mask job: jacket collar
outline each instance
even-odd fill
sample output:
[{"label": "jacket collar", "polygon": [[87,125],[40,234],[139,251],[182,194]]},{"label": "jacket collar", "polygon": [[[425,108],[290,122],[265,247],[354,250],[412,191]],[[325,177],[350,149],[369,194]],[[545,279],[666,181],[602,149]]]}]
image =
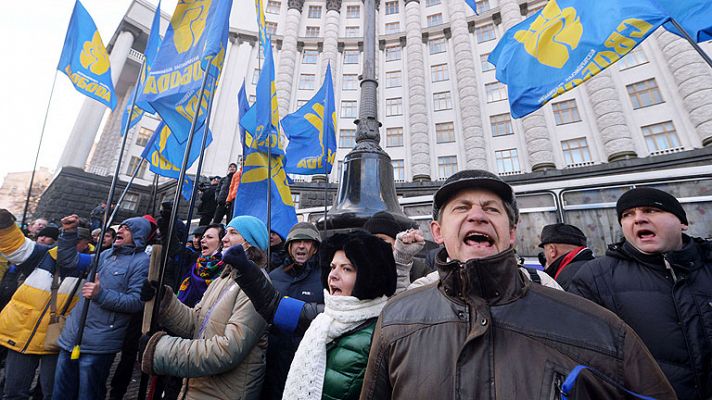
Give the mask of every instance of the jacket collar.
[{"label": "jacket collar", "polygon": [[436,264],[440,278],[440,286],[446,295],[468,302],[468,300],[483,299],[490,305],[509,303],[523,296],[528,286],[519,272],[517,260],[514,249],[510,247],[509,249],[496,255],[481,259],[472,259],[463,263],[457,260],[447,261],[448,257],[446,249],[442,249],[436,257]]},{"label": "jacket collar", "polygon": [[672,265],[686,269],[695,269],[701,267],[705,261],[704,246],[700,246],[701,241],[684,234],[683,235],[683,245],[682,249],[663,253],[647,254],[642,252],[625,240],[610,246],[607,254],[621,258],[625,258],[632,259],[647,266],[657,269],[665,269],[665,261]]}]

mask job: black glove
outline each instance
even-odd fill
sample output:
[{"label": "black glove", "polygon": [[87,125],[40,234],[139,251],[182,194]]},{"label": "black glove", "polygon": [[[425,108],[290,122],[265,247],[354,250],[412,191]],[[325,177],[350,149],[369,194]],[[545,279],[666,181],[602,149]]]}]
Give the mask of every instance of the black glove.
[{"label": "black glove", "polygon": [[224,263],[232,265],[235,269],[241,270],[246,268],[248,269],[252,267],[249,265],[250,261],[248,260],[242,245],[235,245],[230,247],[222,253],[222,260]]},{"label": "black glove", "polygon": [[229,248],[223,252],[222,260],[227,264],[231,265],[236,270],[235,280],[239,287],[243,290],[250,300],[258,313],[264,318],[266,322],[271,323],[282,296],[272,285],[259,267],[251,261],[247,259],[245,252],[241,245],[236,245]]},{"label": "black glove", "polygon": [[[140,296],[140,300],[144,302],[150,301],[155,297],[158,290],[158,282],[154,280],[150,280],[146,279],[143,284],[141,289]],[[161,291],[161,295],[164,293]]]},{"label": "black glove", "polygon": [[13,225],[16,220],[16,219],[12,213],[11,213],[6,209],[0,209],[0,229],[8,228],[9,227]]}]

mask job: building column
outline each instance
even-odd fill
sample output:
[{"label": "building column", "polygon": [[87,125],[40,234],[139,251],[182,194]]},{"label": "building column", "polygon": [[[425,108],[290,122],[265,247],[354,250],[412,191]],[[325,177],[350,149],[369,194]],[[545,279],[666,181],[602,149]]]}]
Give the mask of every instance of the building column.
[{"label": "building column", "polygon": [[323,50],[321,53],[321,75],[323,76],[329,62],[331,63],[332,81],[336,74],[337,68],[338,42],[339,25],[340,19],[341,0],[326,0],[326,11],[324,27],[324,33]]},{"label": "building column", "polygon": [[[84,169],[95,138],[107,107],[91,98],[86,98],[78,115],[71,133],[68,139],[58,165],[58,169],[68,166]],[[112,82],[115,86],[122,71],[135,37],[133,32],[124,29],[118,36],[113,46],[110,56],[111,74]],[[117,113],[124,111],[116,108]]]},{"label": "building column", "polygon": [[304,0],[289,0],[283,38],[278,70],[276,77],[276,92],[278,101],[280,119],[288,114],[291,97],[297,52],[297,39],[300,19]]},{"label": "building column", "polygon": [[[527,146],[527,152],[528,158],[532,171],[538,171],[556,168],[550,134],[543,111],[540,109],[522,119],[522,125],[524,129],[524,136]],[[500,11],[504,31],[506,31],[514,26],[521,21],[521,9],[516,0],[500,0]]]},{"label": "building column", "polygon": [[406,28],[407,76],[406,74],[408,93],[408,130],[410,138],[411,166],[413,181],[431,181],[431,175],[429,125],[425,85],[424,60],[422,40],[420,2],[419,0],[405,0]]},{"label": "building column", "polygon": [[448,0],[448,13],[450,18],[455,62],[455,74],[457,81],[457,87],[459,103],[459,112],[461,119],[462,131],[464,139],[464,151],[466,158],[466,169],[488,169],[486,145],[483,131],[478,89],[478,83],[474,68],[475,64],[465,11],[465,2],[458,0]]},{"label": "building column", "polygon": [[674,79],[684,106],[695,129],[704,147],[712,145],[712,77],[709,67],[691,45],[681,38],[662,29],[655,32],[656,41],[662,52]]},{"label": "building column", "polygon": [[584,85],[592,106],[596,119],[596,123],[606,154],[608,162],[637,157],[635,147],[619,96],[612,78],[610,70],[605,70],[591,79]]}]

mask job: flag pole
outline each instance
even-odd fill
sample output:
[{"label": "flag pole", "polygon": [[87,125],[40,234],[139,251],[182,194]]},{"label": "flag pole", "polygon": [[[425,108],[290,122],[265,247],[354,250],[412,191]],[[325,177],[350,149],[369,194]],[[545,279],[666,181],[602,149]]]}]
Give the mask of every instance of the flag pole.
[{"label": "flag pole", "polygon": [[[116,205],[114,212],[110,214],[112,201],[118,181],[118,177],[127,140],[131,114],[135,106],[135,101],[140,85],[140,80],[145,67],[145,58],[141,62],[141,67],[137,77],[127,123],[124,128],[119,155],[107,197],[106,206],[104,213],[104,217],[99,238],[103,238],[115,215],[120,205]],[[87,297],[83,304],[77,335],[74,346],[71,353],[71,359],[75,360],[79,359],[81,353],[80,349],[91,299]],[[94,282],[97,271],[101,250],[101,246],[96,246],[94,257],[87,278],[87,282]]]},{"label": "flag pole", "polygon": [[709,66],[712,67],[712,60],[710,57],[689,34],[674,18],[670,18],[670,21],[675,27],[692,46]]},{"label": "flag pole", "polygon": [[[156,214],[156,201],[158,184],[159,176],[158,174],[154,173],[152,188],[151,199],[151,203],[148,212],[151,216]],[[141,165],[144,159],[143,157],[141,163]]]},{"label": "flag pole", "polygon": [[113,222],[118,211],[129,189],[132,185],[145,160],[143,157],[140,161],[136,167],[129,181],[126,185],[118,199],[114,208],[108,220],[107,227],[110,227]]},{"label": "flag pole", "polygon": [[[206,118],[204,124],[204,133],[202,138],[197,167],[195,182],[191,196],[188,210],[186,235],[183,239],[182,243],[186,243],[188,239],[195,200],[196,200],[198,188],[204,160],[204,154],[207,142],[207,138],[209,133],[209,125],[211,118],[211,113],[214,97],[210,96],[208,103]],[[215,82],[211,82],[211,85],[215,91],[217,84],[217,79]]]},{"label": "flag pole", "polygon": [[21,228],[24,232],[26,225],[26,218],[29,206],[29,204],[32,192],[32,188],[34,181],[35,173],[42,144],[52,98],[55,87],[58,70],[55,70],[55,73],[52,86],[49,97],[42,126],[41,133],[32,170],[29,185],[28,191],[24,207],[23,214],[21,222]]},{"label": "flag pole", "polygon": [[[203,71],[204,75],[199,92],[196,111],[191,123],[178,180],[170,216],[168,228],[166,235],[168,245],[164,252],[159,268],[159,273],[158,288],[162,288],[164,284],[165,269],[168,262],[170,250],[170,245],[175,229],[181,194],[181,188],[185,178],[191,148],[194,137],[197,122],[206,84],[209,74],[209,66],[207,71]],[[151,313],[151,326],[148,335],[153,334],[157,329],[158,323],[156,318],[161,302],[162,290],[158,290],[155,299]],[[139,389],[138,398],[142,400],[145,396],[148,375],[142,372]],[[208,66],[212,60],[212,57],[207,57]],[[214,89],[210,95],[214,95]]]}]

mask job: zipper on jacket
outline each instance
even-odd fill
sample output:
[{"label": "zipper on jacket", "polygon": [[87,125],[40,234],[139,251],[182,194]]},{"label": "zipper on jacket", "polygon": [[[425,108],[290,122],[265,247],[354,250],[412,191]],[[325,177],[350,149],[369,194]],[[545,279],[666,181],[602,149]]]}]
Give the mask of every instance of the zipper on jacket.
[{"label": "zipper on jacket", "polygon": [[677,283],[678,280],[676,274],[674,270],[670,264],[665,256],[663,256],[664,263],[666,268],[670,273],[674,283]]},{"label": "zipper on jacket", "polygon": [[552,381],[550,390],[551,396],[551,400],[557,400],[561,399],[561,395],[563,392],[562,386],[563,384],[563,376],[555,371],[554,370],[553,375],[554,375]]},{"label": "zipper on jacket", "polygon": [[459,268],[460,282],[460,296],[467,305],[468,282],[465,263],[458,263]]}]

